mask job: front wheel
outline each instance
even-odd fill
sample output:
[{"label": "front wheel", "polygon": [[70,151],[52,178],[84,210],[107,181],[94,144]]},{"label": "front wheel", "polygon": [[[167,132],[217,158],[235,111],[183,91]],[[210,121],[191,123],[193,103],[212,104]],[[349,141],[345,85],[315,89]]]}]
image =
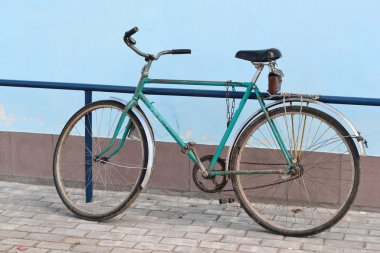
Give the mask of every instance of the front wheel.
[{"label": "front wheel", "polygon": [[[274,232],[287,236],[305,236],[315,234],[329,228],[339,221],[348,210],[353,201],[357,191],[359,182],[359,156],[355,144],[347,131],[337,120],[323,112],[314,108],[298,106],[287,106],[274,109],[268,112],[271,119],[277,127],[297,169],[289,174],[286,162],[267,121],[265,115],[260,116],[248,124],[240,134],[235,142],[231,152],[230,170],[241,171],[254,170],[260,174],[241,175],[235,175],[231,177],[236,196],[249,216],[262,226]],[[268,171],[272,169],[281,170],[284,174],[261,174],[259,170]]]},{"label": "front wheel", "polygon": [[[107,153],[100,157],[96,156],[108,146],[111,141],[120,118],[124,110],[124,105],[116,101],[106,100],[92,103],[82,108],[70,118],[59,137],[54,154],[53,169],[54,182],[58,193],[64,204],[75,214],[86,219],[99,221],[111,218],[119,214],[129,206],[141,191],[141,184],[145,176],[148,158],[148,152],[147,137],[140,122],[132,111],[128,112],[112,147]],[[110,155],[121,143],[124,138],[125,141],[120,150],[112,156]]]}]

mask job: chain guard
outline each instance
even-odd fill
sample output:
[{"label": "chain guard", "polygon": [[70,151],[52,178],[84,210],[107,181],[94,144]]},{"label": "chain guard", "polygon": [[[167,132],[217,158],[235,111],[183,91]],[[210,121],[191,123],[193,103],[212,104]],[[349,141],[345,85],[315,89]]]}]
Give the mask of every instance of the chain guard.
[{"label": "chain guard", "polygon": [[[228,181],[229,177],[227,176],[212,176],[204,177],[201,172],[201,170],[198,165],[194,165],[192,172],[192,175],[194,183],[197,187],[198,188],[204,192],[210,193],[214,193],[219,192],[224,188]],[[225,161],[220,158],[218,158],[217,162],[213,170],[211,171],[224,171],[226,170]],[[213,155],[207,155],[199,159],[200,160],[206,169],[207,168],[211,162]]]}]

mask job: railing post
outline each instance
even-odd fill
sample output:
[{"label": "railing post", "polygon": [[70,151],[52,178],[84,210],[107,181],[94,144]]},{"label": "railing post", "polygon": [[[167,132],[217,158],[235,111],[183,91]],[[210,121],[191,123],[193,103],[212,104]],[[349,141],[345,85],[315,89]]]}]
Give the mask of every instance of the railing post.
[{"label": "railing post", "polygon": [[[92,202],[93,196],[93,192],[92,171],[92,121],[92,116],[91,112],[85,116],[85,169],[86,199],[86,203]],[[92,91],[90,90],[85,90],[85,103],[86,105],[92,102]]]}]

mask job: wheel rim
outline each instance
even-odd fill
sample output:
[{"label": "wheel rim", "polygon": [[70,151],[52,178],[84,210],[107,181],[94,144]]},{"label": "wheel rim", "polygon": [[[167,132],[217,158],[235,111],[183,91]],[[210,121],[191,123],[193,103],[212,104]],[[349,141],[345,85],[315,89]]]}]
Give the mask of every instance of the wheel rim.
[{"label": "wheel rim", "polygon": [[[64,133],[58,143],[55,162],[55,180],[58,191],[65,204],[75,213],[86,218],[94,219],[116,215],[126,206],[137,190],[145,173],[144,136],[140,131],[135,119],[127,115],[122,127],[109,154],[115,149],[121,141],[127,123],[130,119],[134,128],[129,134],[122,148],[111,159],[95,159],[95,156],[103,150],[111,140],[119,119],[124,109],[116,104],[99,104],[74,115],[66,127]],[[92,150],[86,147],[85,132],[92,137]],[[91,170],[91,176],[86,172],[86,164]],[[92,127],[89,131],[90,116],[91,115]],[[86,151],[89,156],[85,159]]]},{"label": "wheel rim", "polygon": [[[286,178],[280,175],[260,175],[236,176],[236,183],[240,193],[241,200],[246,203],[245,208],[259,223],[274,231],[282,233],[290,232],[295,234],[314,233],[329,227],[339,220],[351,203],[356,191],[354,187],[357,179],[354,155],[349,143],[351,139],[341,125],[330,117],[321,112],[304,107],[285,107],[272,111],[271,116],[284,139],[285,145],[290,152],[293,159],[297,160],[299,171],[293,176]],[[242,147],[237,160],[236,170],[265,169],[280,169],[287,172],[285,161],[266,120],[263,116],[255,125],[250,132],[244,143],[238,144]]]}]

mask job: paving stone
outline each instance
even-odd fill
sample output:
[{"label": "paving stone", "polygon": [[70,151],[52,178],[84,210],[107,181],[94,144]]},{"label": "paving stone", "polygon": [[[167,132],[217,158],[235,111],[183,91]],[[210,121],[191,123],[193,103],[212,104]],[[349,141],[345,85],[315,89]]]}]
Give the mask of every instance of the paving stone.
[{"label": "paving stone", "polygon": [[0,252],[4,252],[14,247],[14,245],[8,245],[0,243]]},{"label": "paving stone", "polygon": [[124,241],[141,242],[145,242],[158,243],[162,238],[161,236],[157,236],[141,235],[126,235],[123,239]]},{"label": "paving stone", "polygon": [[228,243],[216,242],[206,241],[202,241],[199,246],[202,247],[207,248],[220,249],[231,250],[235,250],[240,246],[237,244]]},{"label": "paving stone", "polygon": [[70,251],[77,252],[83,252],[100,253],[107,253],[111,252],[112,248],[110,247],[105,247],[96,245],[92,245],[80,244],[81,245],[76,245],[70,249]]},{"label": "paving stone", "polygon": [[[27,247],[27,250],[25,251],[21,251],[17,248],[19,247],[14,247],[6,252],[11,253],[18,253],[22,252],[33,253],[45,253],[50,251],[51,253],[50,249],[44,249],[36,247]],[[63,251],[65,252],[67,253],[67,251]]]},{"label": "paving stone", "polygon": [[153,250],[156,251],[171,251],[173,250],[175,246],[173,245],[161,244],[145,242],[140,242],[142,243],[138,243],[135,247],[137,249]]},{"label": "paving stone", "polygon": [[0,230],[0,238],[24,238],[29,233],[25,232],[17,231],[4,230]]},{"label": "paving stone", "polygon": [[280,249],[280,251],[278,252],[283,253],[310,253],[313,251],[301,250],[285,249]]},{"label": "paving stone", "polygon": [[367,243],[365,248],[371,250],[376,250],[380,251],[380,242],[378,243]]},{"label": "paving stone", "polygon": [[192,221],[191,225],[204,226],[208,227],[223,228],[229,228],[231,224],[230,222],[213,221],[201,220],[193,220],[193,223]]},{"label": "paving stone", "polygon": [[20,227],[16,230],[28,232],[43,233],[47,233],[53,229],[49,227],[36,226],[26,225],[21,227]]},{"label": "paving stone", "polygon": [[341,248],[348,248],[363,249],[364,247],[364,243],[362,242],[358,242],[342,240],[325,240],[325,245],[330,246]]},{"label": "paving stone", "polygon": [[102,224],[93,223],[89,224],[90,223],[86,224],[78,224],[80,225],[76,226],[76,229],[88,230],[95,231],[110,231],[114,226]]},{"label": "paving stone", "polygon": [[320,238],[332,240],[339,240],[343,239],[344,235],[344,233],[328,232],[323,232],[321,233],[313,236]]},{"label": "paving stone", "polygon": [[103,240],[121,240],[125,235],[121,233],[102,232],[100,231],[90,231],[86,236],[86,238],[89,238]]},{"label": "paving stone", "polygon": [[3,210],[12,211],[21,211],[26,207],[18,205],[17,201],[15,201],[11,199],[5,199],[7,200],[2,199],[0,204],[0,208]]},{"label": "paving stone", "polygon": [[195,247],[183,246],[176,246],[173,252],[180,253],[213,253],[215,250],[216,249],[206,248]]},{"label": "paving stone", "polygon": [[250,218],[237,217],[225,216],[220,216],[218,220],[218,221],[223,222],[235,223],[250,224],[254,223],[254,221]]},{"label": "paving stone", "polygon": [[196,246],[200,243],[199,242],[198,240],[189,239],[171,238],[163,238],[160,242],[160,243],[172,245],[176,245],[191,246]]},{"label": "paving stone", "polygon": [[182,217],[185,219],[202,220],[212,221],[216,221],[219,217],[219,215],[202,214],[192,213],[187,213]]},{"label": "paving stone", "polygon": [[380,225],[378,224],[374,224],[358,223],[349,223],[349,228],[356,228],[363,229],[378,230],[380,229]]},{"label": "paving stone", "polygon": [[222,239],[223,235],[217,234],[210,234],[198,233],[188,232],[190,233],[186,233],[185,238],[190,239],[199,240],[199,241],[203,240],[210,241],[220,241]]},{"label": "paving stone", "polygon": [[[209,209],[206,209],[203,213],[207,214],[218,215],[222,215],[224,217],[237,217],[239,214],[239,212],[235,211],[217,210]],[[245,218],[249,217],[247,216],[248,217],[243,217]]]},{"label": "paving stone", "polygon": [[31,218],[36,214],[33,212],[17,211],[6,211],[1,214],[2,215],[9,217],[13,217],[26,218]]},{"label": "paving stone", "polygon": [[32,200],[25,200],[20,202],[20,205],[24,206],[28,206],[43,207],[47,207],[53,204],[51,202],[47,202]]},{"label": "paving stone", "polygon": [[41,248],[54,249],[65,250],[69,250],[71,246],[71,244],[65,243],[49,242],[42,242],[37,245],[37,246]]},{"label": "paving stone", "polygon": [[170,229],[174,226],[172,225],[165,224],[159,223],[143,222],[141,222],[136,225],[136,228],[155,229],[166,230]]},{"label": "paving stone", "polygon": [[245,245],[241,245],[239,248],[239,252],[250,252],[267,253],[277,253],[278,251],[278,249],[277,248],[265,247],[259,246]]},{"label": "paving stone", "polygon": [[329,230],[332,232],[337,232],[347,234],[352,234],[363,235],[367,235],[369,234],[369,230],[368,229],[350,228],[333,227]]},{"label": "paving stone", "polygon": [[281,240],[265,239],[261,242],[260,246],[269,247],[279,248],[286,249],[300,249],[301,247],[301,242],[296,242]]},{"label": "paving stone", "polygon": [[[380,230],[371,230],[369,231],[369,235],[374,236],[380,236]],[[380,227],[378,228],[380,229]]]},{"label": "paving stone", "polygon": [[146,234],[149,230],[145,228],[123,227],[116,227],[111,230],[111,232],[114,232],[126,234],[132,234],[141,235]]},{"label": "paving stone", "polygon": [[151,216],[163,218],[175,219],[182,218],[186,215],[185,213],[176,211],[150,211],[148,215]]},{"label": "paving stone", "polygon": [[183,238],[185,236],[186,232],[179,231],[167,230],[151,230],[146,234],[149,235],[157,236],[168,237]]},{"label": "paving stone", "polygon": [[65,228],[55,228],[50,232],[54,234],[59,234],[64,235],[78,237],[83,237],[91,231],[75,229]]},{"label": "paving stone", "polygon": [[235,236],[229,235],[225,235],[221,241],[222,242],[240,244],[254,245],[258,245],[261,243],[262,239],[249,237]]},{"label": "paving stone", "polygon": [[56,228],[74,228],[79,225],[78,224],[78,223],[71,222],[65,221],[45,220],[47,221],[40,221],[42,222],[38,225],[42,226]]},{"label": "paving stone", "polygon": [[312,237],[312,236],[310,237],[285,237],[284,240],[286,241],[290,241],[299,242],[305,244],[311,244],[322,245],[324,241],[324,239],[320,238]]},{"label": "paving stone", "polygon": [[146,215],[150,212],[152,211],[150,209],[136,208],[128,208],[125,212],[125,214],[131,214]]},{"label": "paving stone", "polygon": [[122,248],[133,248],[133,247],[137,242],[120,241],[108,240],[102,240],[100,241],[99,241],[98,245],[103,246],[113,247]]},{"label": "paving stone", "polygon": [[33,219],[47,221],[69,221],[70,217],[62,216],[63,215],[49,214],[35,214],[33,217]]},{"label": "paving stone", "polygon": [[242,236],[246,234],[246,231],[244,230],[238,230],[223,228],[209,228],[211,229],[206,232],[208,233],[215,234],[232,235],[240,235]]},{"label": "paving stone", "polygon": [[[73,244],[75,245],[84,244],[91,245],[95,245],[101,242],[101,241],[94,239],[83,238],[75,237],[64,237],[63,241],[61,238],[61,242]],[[105,245],[103,246],[107,246],[109,245]]]},{"label": "paving stone", "polygon": [[151,250],[147,250],[135,249],[128,249],[128,250],[127,252],[125,248],[116,248],[112,250],[111,253],[127,253],[125,252],[132,253],[151,253]]},{"label": "paving stone", "polygon": [[52,208],[51,206],[47,207],[28,206],[25,206],[21,209],[24,211],[28,212],[32,212],[40,214],[44,214],[48,215],[57,214],[58,211],[62,209]]},{"label": "paving stone", "polygon": [[380,243],[380,237],[376,236],[367,236],[357,235],[347,234],[346,236],[345,234],[344,240],[350,241],[367,242],[376,243]]},{"label": "paving stone", "polygon": [[42,221],[38,220],[23,218],[12,218],[12,219],[8,221],[8,223],[13,224],[30,225],[40,225]]},{"label": "paving stone", "polygon": [[343,252],[343,249],[341,248],[337,248],[332,246],[328,246],[319,244],[320,245],[312,244],[303,244],[302,249],[305,250],[315,252],[321,252],[338,253]]},{"label": "paving stone", "polygon": [[2,244],[17,245],[29,246],[29,247],[37,245],[39,242],[36,240],[19,239],[17,238],[6,238],[1,241]]},{"label": "paving stone", "polygon": [[29,233],[25,238],[25,239],[36,240],[41,240],[41,239],[48,242],[59,242],[65,238],[65,236],[56,234],[46,233]]},{"label": "paving stone", "polygon": [[17,224],[1,223],[0,224],[0,230],[15,230],[21,227],[23,225]]},{"label": "paving stone", "polygon": [[363,250],[354,249],[344,248],[343,251],[343,253],[379,253],[379,251],[375,250],[361,249]]},{"label": "paving stone", "polygon": [[188,226],[180,225],[176,225],[173,227],[173,231],[177,231],[192,232],[199,232],[203,233],[207,231],[210,228],[206,226],[200,226],[194,225]]},{"label": "paving stone", "polygon": [[235,253],[236,251],[225,250],[221,249],[218,249],[214,252],[217,253]]},{"label": "paving stone", "polygon": [[266,230],[261,230],[263,229],[257,230],[253,230],[252,228],[252,230],[247,232],[246,236],[248,237],[261,238],[272,239],[279,240],[283,240],[284,238],[284,236],[271,233]]}]

